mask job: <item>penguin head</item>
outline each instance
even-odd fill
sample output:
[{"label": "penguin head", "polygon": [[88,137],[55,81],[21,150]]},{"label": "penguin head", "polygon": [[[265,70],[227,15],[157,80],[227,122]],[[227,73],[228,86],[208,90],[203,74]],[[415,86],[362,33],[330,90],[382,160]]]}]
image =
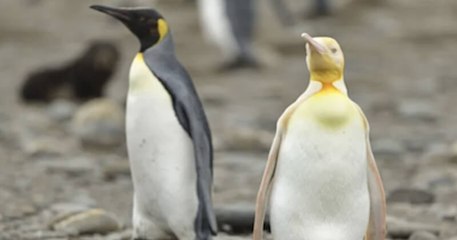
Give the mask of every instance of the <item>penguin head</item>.
[{"label": "penguin head", "polygon": [[326,37],[318,37],[312,38],[308,33],[303,33],[301,36],[307,41],[306,48],[306,54],[307,52],[306,60],[309,71],[310,71],[311,79],[314,80],[326,83],[330,83],[339,80],[343,78],[344,68],[344,56],[340,46],[336,40],[332,38]]},{"label": "penguin head", "polygon": [[149,48],[154,46],[164,39],[167,35],[169,31],[167,23],[160,13],[153,9],[149,8],[116,8],[99,5],[92,5],[91,8],[96,10],[107,14],[119,20],[139,39],[141,46],[140,52],[142,52]]}]

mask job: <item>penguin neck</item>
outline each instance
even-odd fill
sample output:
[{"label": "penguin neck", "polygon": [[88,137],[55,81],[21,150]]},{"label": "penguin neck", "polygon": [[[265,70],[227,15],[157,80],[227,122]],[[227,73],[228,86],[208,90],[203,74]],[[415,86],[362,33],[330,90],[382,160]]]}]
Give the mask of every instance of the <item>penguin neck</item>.
[{"label": "penguin neck", "polygon": [[330,89],[333,89],[345,95],[347,95],[347,89],[343,78],[340,79],[332,82],[325,83],[311,79],[310,80],[307,88],[305,92],[305,95],[309,95],[310,96],[315,94],[316,93]]},{"label": "penguin neck", "polygon": [[174,54],[174,47],[173,40],[172,36],[170,32],[168,32],[165,37],[155,44],[151,46],[146,45],[145,46],[141,40],[140,41],[141,46],[139,52],[143,54],[147,52],[152,52],[162,54]]}]

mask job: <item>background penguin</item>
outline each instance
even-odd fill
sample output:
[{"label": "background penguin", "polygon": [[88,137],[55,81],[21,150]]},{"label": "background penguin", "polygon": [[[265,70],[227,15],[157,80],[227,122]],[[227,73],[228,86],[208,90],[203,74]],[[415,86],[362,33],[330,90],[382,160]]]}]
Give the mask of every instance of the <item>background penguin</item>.
[{"label": "background penguin", "polygon": [[93,41],[85,51],[76,59],[61,67],[53,68],[46,68],[31,73],[25,80],[21,88],[21,98],[25,101],[30,102],[34,101],[41,102],[47,102],[59,97],[72,98],[84,101],[103,96],[105,86],[111,78],[115,71],[120,54],[114,44],[104,41]]},{"label": "background penguin", "polygon": [[115,17],[125,24],[140,41],[141,47],[131,66],[128,91],[126,120],[127,144],[134,187],[134,204],[133,215],[134,239],[160,239],[177,238],[181,240],[202,240],[211,239],[211,235],[216,233],[217,228],[211,200],[212,172],[212,147],[210,131],[204,111],[189,75],[175,57],[173,40],[166,21],[156,10],[141,8],[114,8],[96,5],[91,8]]},{"label": "background penguin", "polygon": [[370,147],[368,123],[360,107],[348,97],[343,75],[344,71],[344,56],[338,44],[334,39],[324,37],[312,38],[307,34],[302,34],[307,41],[307,63],[310,74],[310,82],[307,89],[292,105],[287,108],[278,121],[276,134],[269,155],[257,198],[256,214],[253,240],[262,240],[262,230],[267,196],[271,189],[270,218],[271,229],[274,239],[327,239],[349,240],[360,239],[383,240],[385,236],[385,219],[386,209],[383,185]]},{"label": "background penguin", "polygon": [[221,49],[223,54],[229,61],[222,67],[222,70],[230,70],[240,68],[247,68],[258,67],[258,62],[255,57],[252,46],[255,23],[255,0],[198,0],[198,4],[200,15],[201,24],[204,34],[208,40],[216,45]]}]

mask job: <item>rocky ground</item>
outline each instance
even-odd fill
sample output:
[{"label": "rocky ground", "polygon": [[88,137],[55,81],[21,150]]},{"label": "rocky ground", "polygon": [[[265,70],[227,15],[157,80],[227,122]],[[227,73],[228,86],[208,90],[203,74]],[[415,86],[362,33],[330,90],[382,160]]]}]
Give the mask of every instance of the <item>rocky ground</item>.
[{"label": "rocky ground", "polygon": [[[450,0],[433,1],[423,0],[389,0],[373,5],[357,2],[340,6],[332,17],[305,20],[293,29],[282,28],[264,2],[260,8],[257,48],[265,66],[258,71],[248,70],[222,74],[215,71],[221,62],[219,51],[205,43],[200,35],[196,10],[192,4],[168,0],[157,4],[172,26],[179,57],[191,73],[205,106],[214,135],[215,155],[214,201],[217,208],[252,209],[277,117],[306,87],[308,75],[304,64],[303,42],[297,35],[304,30],[314,35],[331,35],[339,40],[346,55],[347,67],[346,80],[352,98],[361,105],[371,124],[371,136],[374,152],[383,177],[388,198],[388,226],[390,239],[457,239],[457,128],[452,126],[457,122],[456,91],[457,70],[454,59],[457,54],[457,2]],[[128,65],[137,48],[137,42],[124,27],[89,9],[91,3],[115,4],[109,1],[74,1],[19,0],[0,1],[0,239],[129,239],[132,189],[123,137],[123,104],[126,92]],[[92,102],[85,106],[61,100],[48,105],[27,105],[18,100],[18,89],[24,77],[33,69],[47,64],[56,65],[71,59],[84,49],[89,40],[110,38],[122,49],[122,62],[108,90],[108,99]],[[223,234],[217,239],[249,239],[248,235],[240,236]],[[98,132],[90,130],[100,122],[110,124]],[[304,15],[297,10],[297,16]]]}]

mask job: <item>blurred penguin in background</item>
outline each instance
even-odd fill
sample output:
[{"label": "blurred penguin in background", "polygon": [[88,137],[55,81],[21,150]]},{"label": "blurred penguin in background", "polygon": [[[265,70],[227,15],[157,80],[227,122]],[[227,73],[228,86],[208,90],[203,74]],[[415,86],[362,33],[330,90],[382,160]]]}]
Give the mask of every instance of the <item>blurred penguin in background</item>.
[{"label": "blurred penguin in background", "polygon": [[[226,60],[220,70],[227,71],[244,68],[257,68],[261,65],[255,55],[252,45],[255,31],[256,6],[257,8],[256,0],[198,0],[198,5],[201,24],[203,33],[207,40],[217,46],[222,52]],[[292,12],[287,6],[285,0],[270,0],[270,4],[281,22],[285,26],[293,26],[295,22]],[[314,9],[311,15],[315,17],[327,15],[330,13],[329,5],[327,0],[314,0]]]},{"label": "blurred penguin in background", "polygon": [[257,68],[259,65],[255,57],[253,50],[252,43],[254,35],[255,19],[255,0],[198,0],[198,6],[203,33],[208,40],[219,47],[227,61],[221,68],[222,71],[228,71],[243,68]]}]

